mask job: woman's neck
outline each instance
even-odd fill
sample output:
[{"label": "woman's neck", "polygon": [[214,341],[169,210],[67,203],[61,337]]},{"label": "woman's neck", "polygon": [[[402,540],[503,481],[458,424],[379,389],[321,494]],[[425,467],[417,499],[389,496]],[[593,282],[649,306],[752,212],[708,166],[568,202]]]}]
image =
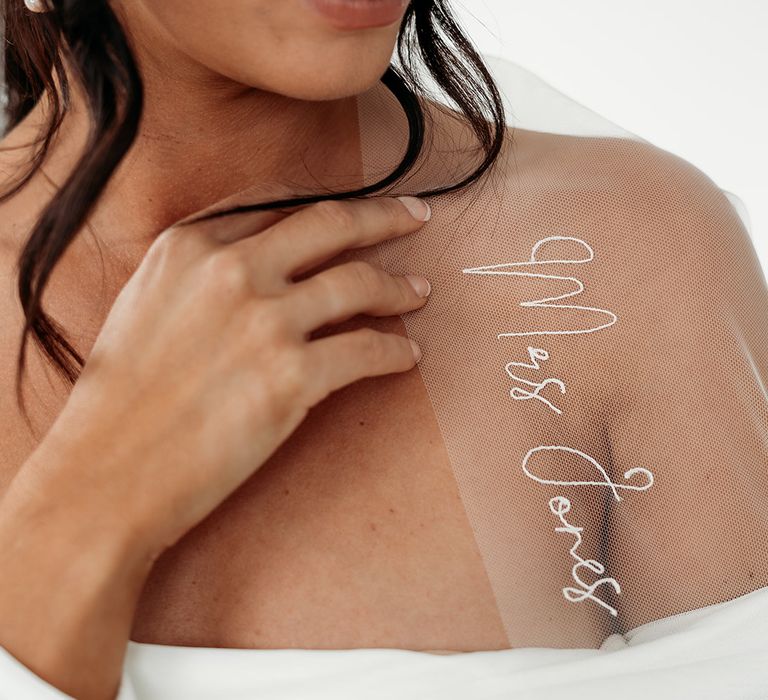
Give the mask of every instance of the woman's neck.
[{"label": "woman's neck", "polygon": [[[178,56],[163,55],[146,47],[152,42],[146,37],[134,42],[144,86],[144,108],[137,138],[114,174],[88,221],[104,242],[147,246],[161,231],[182,218],[247,188],[284,191],[288,196],[328,189],[350,189],[360,185],[359,143],[357,101],[355,96],[325,101],[296,100],[237,83]],[[54,185],[42,183],[51,194],[73,170],[86,142],[90,118],[85,107],[85,97],[69,72],[72,104],[42,170]],[[5,143],[28,143],[47,121],[47,100],[41,100]]]}]

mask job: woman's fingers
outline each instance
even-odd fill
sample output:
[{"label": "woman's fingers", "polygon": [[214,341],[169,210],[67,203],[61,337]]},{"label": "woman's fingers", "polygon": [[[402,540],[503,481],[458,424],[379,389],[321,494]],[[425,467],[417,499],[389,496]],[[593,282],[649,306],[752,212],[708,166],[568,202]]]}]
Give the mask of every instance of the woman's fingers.
[{"label": "woman's fingers", "polygon": [[[352,331],[335,334],[311,341],[306,345],[305,358],[308,368],[307,377],[312,379],[306,389],[311,406],[318,403],[331,393],[362,378],[406,371],[414,367],[421,357],[421,351],[415,342],[396,333],[381,332],[368,327],[364,327]],[[312,367],[322,368],[322,372],[311,372]]]},{"label": "woman's fingers", "polygon": [[[245,237],[232,244],[253,260],[256,267],[272,275],[278,274],[289,280],[336,256],[344,250],[368,246],[393,237],[413,232],[422,226],[429,214],[429,207],[424,201],[414,197],[380,197],[367,199],[323,201],[306,207],[279,221],[256,236]],[[411,211],[426,218],[419,220]]]},{"label": "woman's fingers", "polygon": [[426,279],[418,276],[394,276],[364,261],[355,260],[326,269],[306,279],[292,285],[282,298],[286,315],[291,321],[291,325],[302,333],[307,333],[327,324],[340,322],[360,313],[376,316],[398,315],[424,306],[430,287]]}]

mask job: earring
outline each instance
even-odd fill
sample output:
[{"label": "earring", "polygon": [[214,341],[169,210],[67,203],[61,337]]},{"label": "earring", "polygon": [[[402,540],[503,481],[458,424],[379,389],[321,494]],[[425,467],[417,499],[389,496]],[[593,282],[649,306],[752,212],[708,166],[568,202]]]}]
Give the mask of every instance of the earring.
[{"label": "earring", "polygon": [[49,11],[51,9],[48,2],[45,0],[24,0],[24,3],[28,10],[32,12],[40,13]]}]

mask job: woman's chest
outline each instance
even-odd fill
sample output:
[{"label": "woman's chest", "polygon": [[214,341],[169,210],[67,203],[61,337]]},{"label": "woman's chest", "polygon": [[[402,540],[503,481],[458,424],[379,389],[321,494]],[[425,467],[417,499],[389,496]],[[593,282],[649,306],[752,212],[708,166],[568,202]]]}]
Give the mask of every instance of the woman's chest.
[{"label": "woman's chest", "polygon": [[[355,647],[393,647],[419,649],[494,649],[508,646],[485,569],[467,518],[432,408],[417,370],[401,374],[365,379],[336,392],[312,410],[300,427],[236,493],[160,558],[146,586],[137,611],[132,637],[135,641],[202,646],[338,648]],[[377,329],[404,332],[399,318],[369,320]]]},{"label": "woman's chest", "polygon": [[[571,584],[570,541],[554,532],[552,518],[537,484],[516,476],[527,446],[541,441],[530,420],[507,421],[500,439],[500,407],[477,399],[488,394],[503,396],[508,388],[497,382],[485,389],[469,348],[458,353],[432,342],[432,392],[429,396],[422,378],[423,364],[407,372],[362,380],[335,393],[314,408],[287,441],[236,492],[161,557],[148,580],[136,612],[131,638],[146,643],[257,648],[337,648],[382,647],[469,650],[545,645],[565,624],[581,640],[585,628],[598,639],[603,632],[586,605],[563,605],[560,589]],[[105,312],[64,294],[51,300],[56,315],[80,342],[86,357]],[[39,362],[33,360],[34,410],[43,428],[50,423],[67,397],[48,390]],[[467,515],[455,472],[458,457],[463,490],[475,483],[482,495],[506,488],[502,509],[487,496]],[[406,335],[401,317],[358,317],[334,327],[336,333],[363,325]],[[20,437],[14,450],[6,451],[1,477],[6,482],[34,445]],[[601,522],[589,522],[585,553],[597,556]],[[443,307],[434,322],[457,322],[451,310]],[[445,390],[435,394],[435,366]],[[505,606],[507,625],[503,625],[499,606]],[[466,334],[456,333],[456,343],[466,342]],[[502,471],[488,469],[493,457]],[[491,448],[504,442],[503,455]],[[440,424],[433,408],[442,409]]]}]

